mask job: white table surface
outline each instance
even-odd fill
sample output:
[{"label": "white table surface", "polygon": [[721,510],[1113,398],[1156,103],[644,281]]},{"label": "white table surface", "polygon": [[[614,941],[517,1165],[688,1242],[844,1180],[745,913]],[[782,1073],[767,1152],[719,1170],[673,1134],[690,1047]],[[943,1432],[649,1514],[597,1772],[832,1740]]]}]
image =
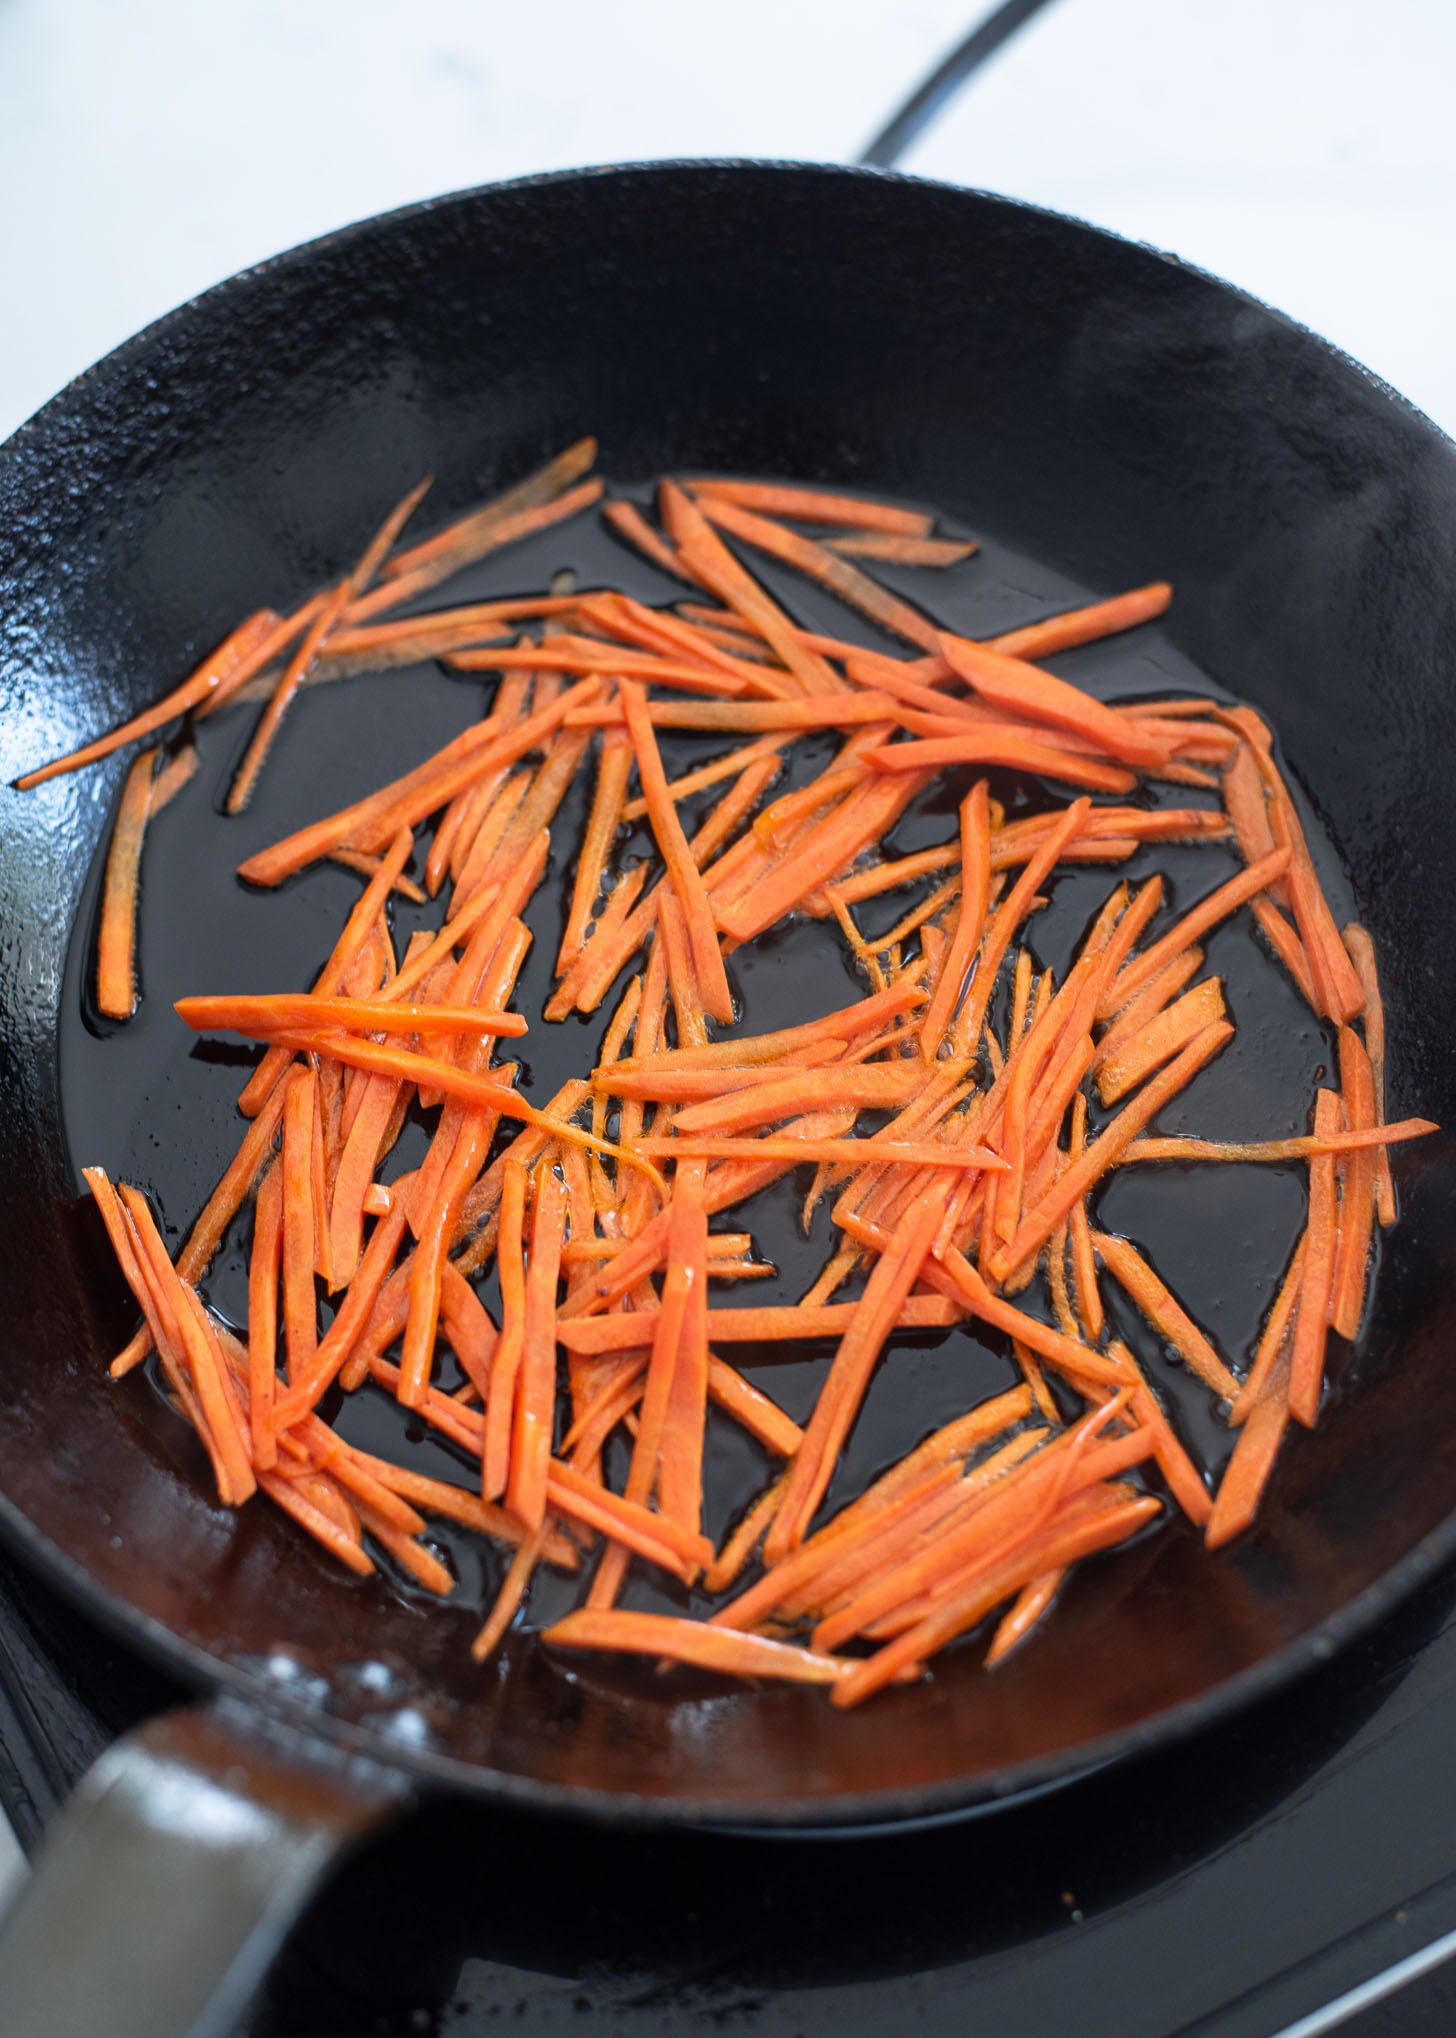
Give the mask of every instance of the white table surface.
[{"label": "white table surface", "polygon": [[[0,0],[0,439],[81,369],[155,317],[235,269],[339,224],[432,193],[561,166],[678,155],[849,159],[990,0],[602,0],[507,5],[486,0]],[[1456,433],[1455,121],[1450,112],[1456,25],[1449,0],[1051,0],[909,154],[905,169],[1032,199],[1174,251],[1251,290],[1335,341]],[[18,1853],[0,1821],[0,1883],[18,1871]]]}]

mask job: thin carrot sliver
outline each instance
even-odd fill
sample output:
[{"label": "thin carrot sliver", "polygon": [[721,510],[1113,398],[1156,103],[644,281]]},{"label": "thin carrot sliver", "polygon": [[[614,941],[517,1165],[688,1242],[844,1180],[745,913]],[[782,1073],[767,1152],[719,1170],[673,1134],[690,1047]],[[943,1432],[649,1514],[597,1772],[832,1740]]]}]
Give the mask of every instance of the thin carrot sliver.
[{"label": "thin carrot sliver", "polygon": [[[1335,1270],[1337,1231],[1335,1160],[1329,1153],[1314,1156],[1309,1163],[1309,1220],[1291,1355],[1289,1413],[1308,1428],[1317,1418],[1324,1368],[1326,1338]],[[1341,1110],[1338,1094],[1322,1087],[1316,1094],[1315,1137],[1326,1136],[1339,1127]]]},{"label": "thin carrot sliver", "polygon": [[106,859],[97,951],[96,996],[98,1009],[108,1018],[130,1019],[137,1003],[135,955],[141,854],[152,801],[152,790],[158,752],[153,748],[139,755],[130,767],[124,783]]},{"label": "thin carrot sliver", "polygon": [[529,1269],[527,1274],[509,1477],[506,1492],[507,1506],[529,1529],[543,1529],[546,1517],[547,1469],[551,1451],[556,1388],[555,1369],[556,1290],[566,1221],[565,1191],[558,1175],[543,1165],[535,1174]]}]

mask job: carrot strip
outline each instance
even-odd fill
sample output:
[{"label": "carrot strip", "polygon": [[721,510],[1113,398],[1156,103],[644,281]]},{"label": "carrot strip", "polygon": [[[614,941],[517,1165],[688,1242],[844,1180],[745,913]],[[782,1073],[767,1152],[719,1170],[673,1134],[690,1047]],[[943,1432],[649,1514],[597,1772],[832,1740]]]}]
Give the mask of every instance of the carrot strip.
[{"label": "carrot strip", "polygon": [[483,1007],[442,1004],[414,1005],[394,1000],[279,993],[223,996],[191,996],[175,1001],[174,1010],[193,1031],[233,1031],[261,1039],[275,1032],[339,1028],[351,1032],[418,1034],[444,1033],[520,1037],[528,1031],[524,1016]]},{"label": "carrot strip", "polygon": [[565,1191],[559,1177],[544,1165],[535,1176],[529,1271],[527,1277],[507,1497],[508,1509],[532,1530],[543,1530],[546,1518],[547,1470],[551,1451],[556,1392],[555,1363],[555,1318],[557,1285],[566,1219]]},{"label": "carrot strip", "polygon": [[618,688],[637,765],[643,796],[647,800],[652,829],[667,866],[685,920],[703,1002],[710,1016],[730,1024],[735,1011],[713,925],[712,909],[671,798],[641,687],[625,679]]},{"label": "carrot strip", "polygon": [[[384,913],[392,882],[412,854],[413,840],[409,832],[402,829],[391,840],[384,861],[354,905],[329,959],[313,985],[314,996],[332,996]],[[270,1047],[238,1097],[239,1109],[247,1117],[259,1112],[293,1058],[292,1053],[283,1047]]]},{"label": "carrot strip", "polygon": [[599,1532],[625,1548],[690,1583],[712,1557],[712,1546],[705,1537],[685,1532],[667,1518],[599,1486],[571,1466],[553,1458],[548,1473],[548,1503],[553,1509]]},{"label": "carrot strip", "polygon": [[700,1529],[703,1503],[703,1459],[707,1405],[710,1389],[710,1358],[707,1341],[707,1216],[703,1194],[705,1167],[680,1163],[674,1188],[669,1240],[669,1271],[662,1298],[665,1311],[674,1269],[679,1268],[686,1295],[669,1389],[659,1459],[659,1504],[664,1515],[691,1530]]},{"label": "carrot strip", "polygon": [[564,974],[580,954],[595,903],[600,892],[607,856],[622,816],[623,805],[633,757],[630,741],[625,735],[610,731],[603,740],[592,807],[577,866],[570,911],[563,933],[556,967],[558,975]]},{"label": "carrot strip", "polygon": [[[1286,1361],[1286,1341],[1300,1295],[1308,1235],[1302,1233],[1265,1322],[1251,1367],[1229,1412],[1229,1424],[1234,1427],[1241,1426],[1255,1407],[1270,1390],[1270,1382],[1276,1366]],[[1287,1406],[1287,1376],[1278,1398]]]},{"label": "carrot strip", "polygon": [[699,478],[691,478],[683,484],[696,496],[734,505],[747,511],[821,525],[847,526],[858,532],[899,534],[914,538],[925,538],[933,527],[933,519],[927,513],[798,485]]},{"label": "carrot strip", "polygon": [[1289,1364],[1287,1356],[1270,1378],[1266,1390],[1250,1409],[1218,1488],[1204,1540],[1210,1549],[1219,1549],[1252,1526],[1290,1418],[1288,1395]]},{"label": "carrot strip", "polygon": [[1093,697],[1031,663],[947,632],[936,632],[935,645],[954,673],[993,707],[1017,717],[1067,730],[1091,743],[1099,754],[1138,768],[1156,767],[1168,762],[1168,744],[1146,731],[1145,725],[1121,715]]},{"label": "carrot strip", "polygon": [[1209,1025],[1222,1021],[1226,1015],[1220,979],[1206,979],[1154,1017],[1144,1020],[1137,1039],[1127,1039],[1111,1053],[1098,1052],[1098,1091],[1104,1106],[1116,1103],[1183,1048]]},{"label": "carrot strip", "polygon": [[1217,888],[1174,925],[1161,939],[1120,970],[1098,1008],[1098,1017],[1109,1016],[1178,956],[1260,891],[1265,890],[1289,868],[1289,851],[1282,848]]},{"label": "carrot strip", "polygon": [[300,624],[299,618],[281,619],[272,610],[262,609],[244,619],[190,677],[159,702],[101,738],[23,775],[13,783],[22,791],[100,760],[125,745],[155,731],[226,686],[230,692],[266,663]]},{"label": "carrot strip", "polygon": [[258,1484],[270,1499],[351,1570],[360,1575],[371,1575],[375,1569],[373,1561],[354,1539],[298,1489],[298,1483],[276,1473],[266,1471],[259,1474]]},{"label": "carrot strip", "polygon": [[928,619],[825,546],[753,512],[724,497],[703,494],[699,502],[710,521],[741,540],[791,566],[892,633],[932,653],[938,648],[936,628]]},{"label": "carrot strip", "polygon": [[1158,582],[1114,598],[1070,611],[986,640],[984,647],[1011,657],[1031,659],[1053,655],[1155,619],[1167,610],[1173,591],[1168,583]]},{"label": "carrot strip", "polygon": [[719,1160],[771,1159],[795,1164],[811,1162],[930,1167],[939,1169],[1009,1171],[1009,1161],[987,1148],[971,1145],[941,1145],[893,1140],[879,1137],[865,1138],[722,1137],[678,1132],[671,1138],[647,1137],[636,1142],[636,1152],[656,1158],[689,1157]]},{"label": "carrot strip", "polygon": [[248,1353],[249,1357],[249,1418],[252,1459],[258,1471],[270,1470],[276,1462],[277,1452],[273,1415],[276,1386],[276,1333],[283,1222],[283,1178],[281,1165],[272,1165],[265,1174],[258,1190],[249,1271]]},{"label": "carrot strip", "polygon": [[[1309,1220],[1291,1356],[1289,1412],[1298,1421],[1311,1428],[1317,1417],[1324,1367],[1326,1337],[1335,1269],[1337,1221],[1335,1163],[1331,1154],[1321,1154],[1310,1160]],[[1340,1125],[1340,1103],[1337,1093],[1321,1088],[1316,1095],[1315,1136],[1327,1136]]]},{"label": "carrot strip", "polygon": [[844,1667],[834,1660],[788,1644],[717,1628],[669,1616],[589,1609],[569,1614],[544,1631],[543,1640],[561,1647],[650,1655],[737,1677],[783,1679],[790,1681],[834,1684]]},{"label": "carrot strip", "polygon": [[[1339,1335],[1351,1341],[1357,1336],[1363,1307],[1371,1238],[1375,1219],[1376,1154],[1384,1149],[1354,1149],[1340,1165],[1340,1194],[1336,1259],[1331,1292],[1330,1323]],[[1375,1124],[1375,1092],[1371,1064],[1364,1045],[1349,1026],[1341,1026],[1338,1038],[1341,1090],[1346,1128],[1352,1131],[1370,1130]]]},{"label": "carrot strip", "polygon": [[1049,1610],[1066,1573],[1066,1566],[1048,1571],[1022,1588],[1011,1608],[999,1623],[984,1660],[987,1669],[1002,1660],[1018,1646]]},{"label": "carrot strip", "polygon": [[876,1263],[850,1328],[842,1339],[801,1444],[792,1461],[783,1502],[765,1542],[766,1559],[772,1565],[802,1541],[809,1522],[825,1492],[887,1336],[898,1321],[945,1212],[945,1189],[933,1188],[923,1192]]},{"label": "carrot strip", "polygon": [[602,515],[620,537],[661,570],[678,579],[692,582],[693,577],[684,567],[677,554],[652,527],[636,505],[626,500],[612,500],[603,504]]},{"label": "carrot strip", "polygon": [[1303,1135],[1281,1140],[1249,1143],[1217,1142],[1181,1136],[1138,1140],[1126,1149],[1123,1162],[1212,1161],[1243,1163],[1283,1163],[1368,1149],[1380,1152],[1389,1145],[1428,1136],[1439,1129],[1433,1121],[1410,1119],[1354,1131],[1336,1128],[1324,1134]]},{"label": "carrot strip", "polygon": [[312,1176],[312,1159],[316,1080],[311,1069],[299,1068],[289,1075],[284,1098],[281,1171],[283,1208],[282,1253],[284,1341],[291,1378],[310,1371],[317,1347],[317,1302],[315,1290],[315,1212]]},{"label": "carrot strip", "polygon": [[1185,1087],[1195,1074],[1233,1037],[1233,1026],[1224,1021],[1205,1029],[1127,1105],[1088,1148],[1081,1160],[1070,1165],[1061,1179],[1024,1218],[1014,1239],[993,1258],[992,1271],[1002,1280],[1035,1253],[1053,1227],[1120,1156],[1162,1106]]},{"label": "carrot strip", "polygon": [[701,507],[671,482],[663,480],[658,491],[662,519],[690,576],[741,617],[770,645],[782,664],[811,693],[836,693],[843,688],[825,659],[802,643],[800,634],[758,581],[740,563],[703,514]]},{"label": "carrot strip", "polygon": [[454,795],[481,775],[518,761],[563,723],[574,708],[594,699],[601,683],[589,675],[544,708],[502,730],[490,720],[472,726],[409,773],[350,806],[303,829],[251,857],[238,867],[240,877],[259,886],[271,887],[341,845],[374,851],[448,804]]},{"label": "carrot strip", "polygon": [[1190,1370],[1221,1398],[1232,1401],[1240,1392],[1240,1383],[1156,1273],[1127,1240],[1096,1231],[1091,1235],[1098,1256],[1160,1335],[1176,1350]]},{"label": "carrot strip", "polygon": [[865,530],[826,540],[826,548],[843,557],[861,557],[905,566],[943,568],[962,562],[980,550],[977,542],[936,539]]},{"label": "carrot strip", "polygon": [[721,1593],[736,1581],[774,1516],[781,1501],[786,1475],[781,1473],[757,1498],[744,1514],[704,1574],[702,1582],[704,1590],[714,1594]]},{"label": "carrot strip", "polygon": [[496,1251],[501,1293],[501,1326],[493,1362],[486,1413],[482,1469],[482,1497],[489,1502],[505,1494],[510,1473],[518,1382],[524,1355],[526,1300],[526,1275],[522,1257],[527,1174],[522,1163],[508,1159],[503,1170]]},{"label": "carrot strip", "polygon": [[[1384,1123],[1386,1111],[1385,1076],[1385,1038],[1384,1015],[1372,943],[1366,930],[1355,922],[1344,929],[1343,940],[1360,982],[1363,1000],[1364,1043],[1370,1060],[1374,1087],[1376,1125]],[[1377,1165],[1376,1197],[1377,1213],[1382,1227],[1388,1227],[1395,1219],[1395,1199],[1387,1154],[1382,1149]]]},{"label": "carrot strip", "polygon": [[436,537],[395,556],[377,588],[352,600],[344,613],[354,626],[419,595],[490,553],[558,524],[600,500],[604,483],[593,478],[547,501],[499,515],[501,499]]},{"label": "carrot strip", "polygon": [[960,806],[961,904],[956,926],[920,1030],[920,1054],[926,1062],[934,1060],[944,1040],[973,959],[983,939],[989,899],[991,838],[988,785],[984,778],[975,784]]},{"label": "carrot strip", "polygon": [[876,769],[890,774],[929,771],[962,764],[989,765],[1030,771],[1054,780],[1105,792],[1124,793],[1131,791],[1136,780],[1127,770],[1098,762],[1091,757],[1057,749],[1008,725],[969,725],[965,734],[882,744],[865,750],[865,760]]},{"label": "carrot strip", "polygon": [[584,436],[543,466],[440,532],[389,558],[380,573],[383,583],[412,578],[422,567],[443,557],[468,552],[473,559],[485,555],[472,549],[480,540],[493,539],[496,530],[524,512],[558,501],[596,462],[597,440]]},{"label": "carrot strip", "polygon": [[471,1652],[473,1660],[481,1663],[492,1654],[515,1616],[543,1551],[549,1531],[544,1520],[519,1547],[507,1571],[487,1621],[473,1642]]},{"label": "carrot strip", "polygon": [[151,807],[158,752],[152,748],[139,755],[128,770],[118,807],[106,861],[98,940],[96,986],[97,1006],[104,1016],[117,1019],[131,1018],[137,1003],[135,956],[141,852]]},{"label": "carrot strip", "polygon": [[[806,1307],[801,1304],[781,1306],[739,1306],[708,1310],[708,1335],[711,1344],[743,1342],[763,1343],[839,1336],[852,1327],[862,1308],[860,1303]],[[568,1317],[563,1310],[558,1326],[559,1341],[570,1351],[592,1354],[639,1348],[652,1342],[658,1310],[650,1309],[622,1314]],[[901,1306],[892,1328],[942,1328],[956,1321],[961,1311],[942,1295],[910,1296]]]},{"label": "carrot strip", "polygon": [[851,1707],[881,1689],[904,1669],[921,1660],[976,1623],[1028,1579],[1028,1564],[1033,1578],[1124,1541],[1160,1511],[1160,1503],[1150,1497],[1113,1505],[1087,1521],[1062,1529],[1052,1529],[1033,1539],[1027,1548],[929,1614],[874,1655],[841,1675],[830,1692],[834,1704]]}]

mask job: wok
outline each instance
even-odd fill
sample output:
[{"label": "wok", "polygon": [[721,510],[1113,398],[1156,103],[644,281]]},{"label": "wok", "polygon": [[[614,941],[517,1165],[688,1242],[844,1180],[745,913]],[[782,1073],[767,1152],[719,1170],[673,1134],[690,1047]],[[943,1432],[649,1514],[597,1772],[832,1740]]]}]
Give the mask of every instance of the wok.
[{"label": "wok", "polygon": [[[1202,675],[1268,711],[1289,761],[1382,958],[1391,1031],[1390,1109],[1455,1119],[1456,832],[1448,822],[1456,738],[1455,449],[1423,418],[1324,343],[1222,283],[1080,224],[992,197],[859,170],[701,163],[612,169],[485,188],[366,222],[236,277],[148,330],[68,388],[0,452],[0,1523],[10,1544],[65,1592],[211,1696],[108,1757],[13,1921],[0,1965],[4,2030],[164,2033],[223,2017],[324,1862],[349,1838],[420,1788],[623,1822],[691,1822],[815,1831],[963,1813],[1191,1734],[1301,1673],[1425,1579],[1456,1547],[1456,1256],[1448,1217],[1456,1158],[1444,1137],[1396,1157],[1402,1220],[1385,1241],[1370,1321],[1319,1430],[1286,1452],[1255,1537],[1215,1560],[1170,1531],[1080,1579],[1039,1641],[988,1678],[969,1649],[857,1713],[832,1712],[813,1691],[701,1692],[608,1673],[573,1674],[521,1639],[484,1675],[467,1658],[468,1621],[336,1574],[261,1507],[227,1519],[208,1499],[176,1419],[104,1375],[128,1314],[78,1177],[77,1131],[135,1139],[149,1081],[179,954],[167,904],[148,892],[143,1021],[109,1063],[76,1017],[93,866],[121,765],[15,795],[18,771],[149,701],[249,607],[293,601],[355,551],[378,505],[430,470],[440,518],[590,429],[614,478],[710,468],[858,484],[936,505],[988,540],[984,581],[1021,621],[1076,594],[1171,578],[1178,593],[1142,690]],[[339,893],[220,905],[247,934],[234,960],[280,983],[313,960]],[[251,830],[321,811],[351,761],[292,732]],[[1251,1199],[1242,1228],[1200,1241],[1209,1296],[1261,1255],[1273,1269],[1292,1235]],[[216,1159],[205,1140],[160,1188],[172,1223],[188,1221]],[[423,753],[439,702],[428,690],[387,736]],[[182,896],[212,898],[202,854],[170,858]],[[189,988],[230,988],[200,968],[229,954],[204,922]],[[186,1061],[199,1097],[231,1091],[205,1056]],[[79,1905],[94,1924],[94,1975],[73,1946]],[[974,588],[953,620],[997,627]],[[1291,1029],[1271,1010],[1255,1029],[1277,1052]],[[492,584],[534,579],[524,552]]]}]

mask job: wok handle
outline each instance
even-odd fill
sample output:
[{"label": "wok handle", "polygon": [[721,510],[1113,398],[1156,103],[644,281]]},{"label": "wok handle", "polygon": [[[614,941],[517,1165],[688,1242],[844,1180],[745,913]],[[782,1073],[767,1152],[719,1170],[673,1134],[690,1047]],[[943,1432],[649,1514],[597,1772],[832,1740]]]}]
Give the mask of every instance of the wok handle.
[{"label": "wok handle", "polygon": [[271,1730],[238,1706],[222,1703],[206,1709],[172,1711],[146,1723],[112,1747],[85,1776],[43,1845],[28,1883],[0,1927],[0,2030],[6,2038],[221,2038],[234,2027],[292,1922],[327,1868],[361,1835],[391,1818],[409,1799],[405,1784],[385,1770],[346,1761],[299,1736]]}]

